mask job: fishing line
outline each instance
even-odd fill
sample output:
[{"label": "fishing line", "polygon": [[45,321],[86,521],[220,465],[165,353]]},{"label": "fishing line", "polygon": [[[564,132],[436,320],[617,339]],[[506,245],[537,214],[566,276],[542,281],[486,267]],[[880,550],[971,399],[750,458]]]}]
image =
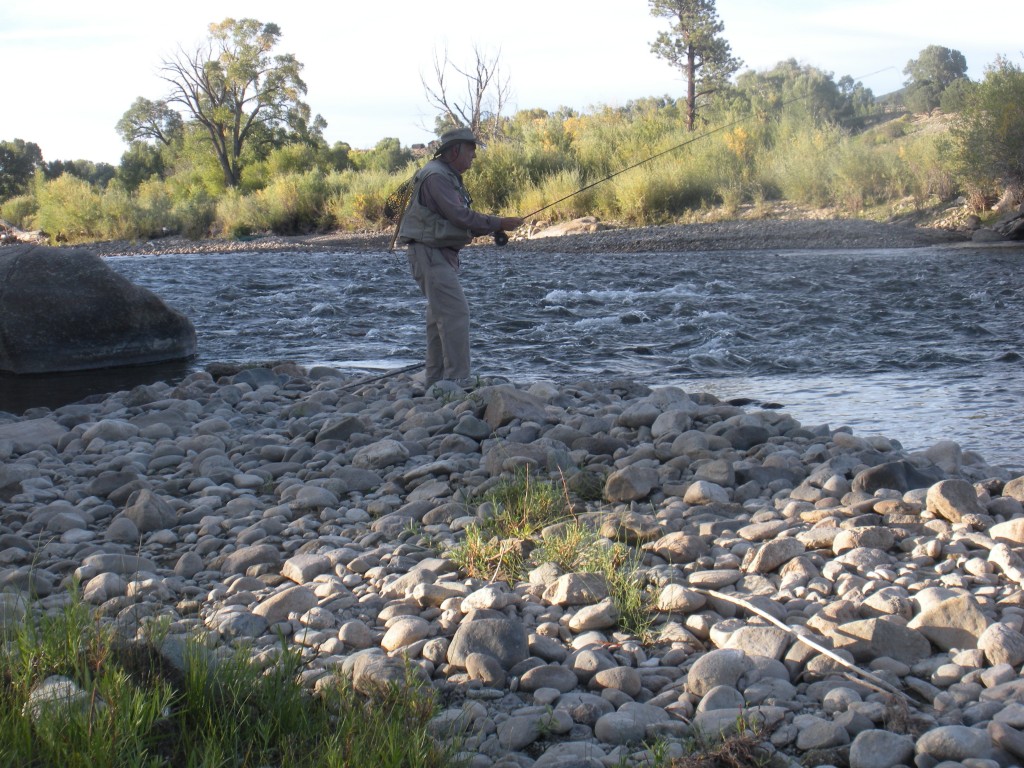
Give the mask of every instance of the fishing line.
[{"label": "fishing line", "polygon": [[[649,162],[687,146],[706,137],[754,119],[755,115],[748,115],[712,129],[666,149],[599,179],[532,212],[523,216],[524,220],[530,218],[545,210],[574,197],[579,194]],[[814,94],[809,93],[784,101],[779,106],[780,110],[788,105],[808,98]],[[892,65],[853,79],[859,81],[894,68]]]},{"label": "fishing line", "polygon": [[[521,217],[528,220],[540,213],[620,175],[717,133],[758,118],[756,115],[747,115],[711,129],[607,175],[529,213]],[[393,251],[396,244],[401,218],[409,204],[414,182],[413,176],[388,196],[384,206],[384,215],[387,220],[394,223],[395,227],[389,250]],[[808,93],[784,101],[778,106],[779,110],[791,104],[810,98],[814,93]],[[496,245],[505,245],[508,241],[508,234],[498,229],[493,235]],[[896,67],[888,66],[876,71],[852,78],[855,83]]]}]

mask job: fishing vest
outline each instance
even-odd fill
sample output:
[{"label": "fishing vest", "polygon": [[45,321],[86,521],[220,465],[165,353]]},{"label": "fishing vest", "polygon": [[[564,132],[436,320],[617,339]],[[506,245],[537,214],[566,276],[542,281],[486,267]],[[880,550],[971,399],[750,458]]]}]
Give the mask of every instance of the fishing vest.
[{"label": "fishing vest", "polygon": [[419,242],[432,247],[461,249],[472,241],[473,235],[471,231],[458,226],[431,210],[420,202],[420,190],[425,179],[436,174],[446,175],[455,185],[466,205],[470,206],[470,198],[459,176],[443,161],[435,159],[427,163],[414,177],[414,185],[409,204],[400,223],[398,234],[398,241],[404,244],[414,241]]}]

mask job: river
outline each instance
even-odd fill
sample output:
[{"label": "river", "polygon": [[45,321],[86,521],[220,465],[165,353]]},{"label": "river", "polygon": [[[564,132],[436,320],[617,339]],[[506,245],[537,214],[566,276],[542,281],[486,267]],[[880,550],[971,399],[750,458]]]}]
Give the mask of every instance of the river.
[{"label": "river", "polygon": [[[754,251],[571,255],[523,253],[512,247],[469,252],[464,260],[463,284],[472,308],[474,367],[479,374],[501,374],[517,381],[631,378],[649,385],[676,385],[688,390],[779,405],[805,425],[849,426],[859,435],[885,434],[913,451],[950,438],[992,464],[1024,469],[1024,274],[1020,249],[936,247],[892,250]],[[408,273],[405,254],[337,251],[110,257],[110,266],[190,317],[197,328],[199,354],[186,364],[151,368],[4,382],[7,395],[0,410],[55,405],[90,394],[126,388],[142,380],[175,380],[212,362],[293,361],[364,371],[390,370],[422,360],[424,303]]]}]

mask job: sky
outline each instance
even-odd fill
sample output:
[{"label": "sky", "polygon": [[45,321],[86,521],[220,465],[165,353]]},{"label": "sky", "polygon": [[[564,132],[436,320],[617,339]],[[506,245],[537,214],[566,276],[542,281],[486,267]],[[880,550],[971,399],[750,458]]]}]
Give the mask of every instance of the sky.
[{"label": "sky", "polygon": [[[308,88],[304,101],[327,121],[324,137],[330,145],[341,140],[356,148],[369,148],[385,137],[398,138],[403,146],[430,141],[435,111],[425,96],[423,80],[433,83],[434,62],[446,58],[461,68],[473,66],[475,50],[498,63],[511,92],[506,115],[520,109],[570,107],[582,113],[600,105],[619,106],[644,96],[684,96],[686,84],[679,72],[650,52],[650,44],[669,22],[650,16],[648,0],[444,0],[340,0],[314,3],[301,0],[184,0],[155,4],[118,0],[4,0],[0,7],[0,69],[4,99],[0,109],[0,140],[21,139],[38,144],[46,161],[82,159],[117,164],[126,147],[114,126],[138,96],[157,101],[169,94],[168,84],[159,77],[160,65],[181,50],[194,51],[206,39],[209,23],[249,17],[279,25],[282,34],[275,53],[292,53],[304,66],[301,74]],[[878,96],[903,87],[905,66],[930,44],[959,50],[966,57],[969,78],[979,81],[998,54],[1024,65],[1020,30],[1024,25],[1024,4],[1005,3],[989,14],[971,15],[970,6],[954,0],[718,0],[716,7],[733,54],[744,61],[743,69],[766,70],[789,58],[841,76],[852,75]]]}]

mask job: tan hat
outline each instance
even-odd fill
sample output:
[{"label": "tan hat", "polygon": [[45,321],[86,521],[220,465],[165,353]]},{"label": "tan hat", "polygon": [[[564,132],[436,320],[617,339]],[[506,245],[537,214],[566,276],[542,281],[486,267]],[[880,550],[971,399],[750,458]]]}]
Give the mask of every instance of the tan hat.
[{"label": "tan hat", "polygon": [[460,127],[445,132],[440,138],[440,144],[433,154],[436,157],[443,153],[449,147],[457,143],[465,142],[472,143],[479,147],[487,146],[467,127]]}]

